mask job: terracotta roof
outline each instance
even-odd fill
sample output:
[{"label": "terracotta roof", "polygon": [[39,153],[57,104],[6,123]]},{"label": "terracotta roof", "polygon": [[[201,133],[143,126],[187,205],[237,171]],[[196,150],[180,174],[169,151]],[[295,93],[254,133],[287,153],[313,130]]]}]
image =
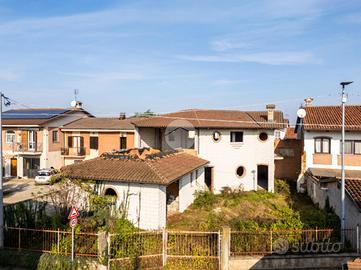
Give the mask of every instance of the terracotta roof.
[{"label": "terracotta roof", "polygon": [[[361,171],[355,170],[345,170],[345,184],[346,192],[355,203],[361,211]],[[341,178],[341,170],[334,169],[314,168],[309,168],[306,173],[308,173],[317,178],[314,180],[322,181],[321,178],[331,178],[332,181],[339,181]]]},{"label": "terracotta roof", "polygon": [[[304,108],[306,111],[306,115],[304,119],[304,130],[341,130],[342,111],[341,106],[310,106]],[[361,130],[361,105],[350,105],[346,106],[345,113],[345,126],[346,130]]]},{"label": "terracotta roof", "polygon": [[118,130],[134,130],[134,126],[131,124],[130,119],[125,119],[121,120],[117,118],[83,118],[66,125],[62,128],[69,129],[97,129]]},{"label": "terracotta roof", "polygon": [[234,110],[212,110],[190,109],[192,110],[187,110],[155,116],[147,118],[137,119],[133,119],[132,123],[138,127],[163,127],[174,126],[176,127],[189,125],[198,128],[234,128],[257,129],[271,129],[282,128],[286,126],[286,121],[283,117],[283,113],[279,111],[275,111],[274,123],[267,121],[267,111],[256,111],[250,112]]},{"label": "terracotta roof", "polygon": [[284,139],[291,140],[295,140],[299,139],[297,137],[297,133],[295,132],[295,128],[293,127],[288,127],[286,130],[286,131]]},{"label": "terracotta roof", "polygon": [[[148,149],[130,149],[132,150],[108,153],[104,154],[100,157],[64,167],[60,170],[67,177],[75,179],[112,181],[143,183],[167,185],[188,173],[207,164],[209,162],[193,155],[182,152],[173,152],[169,153],[157,152],[155,153],[143,151],[151,151]],[[130,151],[139,152],[134,155]]]},{"label": "terracotta roof", "polygon": [[361,211],[361,179],[346,179],[345,182],[346,191]]}]

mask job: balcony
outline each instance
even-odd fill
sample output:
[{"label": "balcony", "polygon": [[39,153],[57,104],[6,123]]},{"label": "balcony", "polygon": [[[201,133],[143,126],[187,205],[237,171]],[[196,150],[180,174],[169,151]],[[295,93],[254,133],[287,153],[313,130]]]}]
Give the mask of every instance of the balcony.
[{"label": "balcony", "polygon": [[82,147],[72,147],[68,148],[61,148],[61,155],[66,156],[74,156],[78,157],[85,156],[86,154],[86,148]]},{"label": "balcony", "polygon": [[39,153],[43,151],[42,143],[34,142],[29,142],[25,144],[23,144],[19,143],[14,145],[13,150],[14,148],[14,152],[27,153]]}]

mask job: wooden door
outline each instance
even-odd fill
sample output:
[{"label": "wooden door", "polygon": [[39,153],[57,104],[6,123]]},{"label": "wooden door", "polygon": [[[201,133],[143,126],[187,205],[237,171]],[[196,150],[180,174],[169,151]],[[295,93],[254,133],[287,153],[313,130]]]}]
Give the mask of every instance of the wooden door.
[{"label": "wooden door", "polygon": [[11,161],[11,176],[17,176],[17,160],[16,158],[12,158]]}]

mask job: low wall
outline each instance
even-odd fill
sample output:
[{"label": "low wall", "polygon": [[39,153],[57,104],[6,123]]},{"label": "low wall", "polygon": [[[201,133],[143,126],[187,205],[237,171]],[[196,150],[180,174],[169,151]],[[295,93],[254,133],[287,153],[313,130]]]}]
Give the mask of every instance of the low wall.
[{"label": "low wall", "polygon": [[349,261],[359,257],[359,255],[352,253],[345,253],[341,254],[329,254],[307,255],[302,255],[258,256],[246,256],[234,257],[230,258],[229,266],[229,270],[246,270],[250,269],[255,270],[272,270],[317,269],[342,269],[342,265],[347,263]]}]

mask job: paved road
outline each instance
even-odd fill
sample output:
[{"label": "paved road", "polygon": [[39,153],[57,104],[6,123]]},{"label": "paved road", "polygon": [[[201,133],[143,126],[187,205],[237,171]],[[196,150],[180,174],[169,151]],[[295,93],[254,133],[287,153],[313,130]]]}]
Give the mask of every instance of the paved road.
[{"label": "paved road", "polygon": [[4,191],[4,204],[13,204],[31,199],[47,193],[50,191],[48,185],[35,185],[34,179],[12,179],[5,182],[3,187]]}]

